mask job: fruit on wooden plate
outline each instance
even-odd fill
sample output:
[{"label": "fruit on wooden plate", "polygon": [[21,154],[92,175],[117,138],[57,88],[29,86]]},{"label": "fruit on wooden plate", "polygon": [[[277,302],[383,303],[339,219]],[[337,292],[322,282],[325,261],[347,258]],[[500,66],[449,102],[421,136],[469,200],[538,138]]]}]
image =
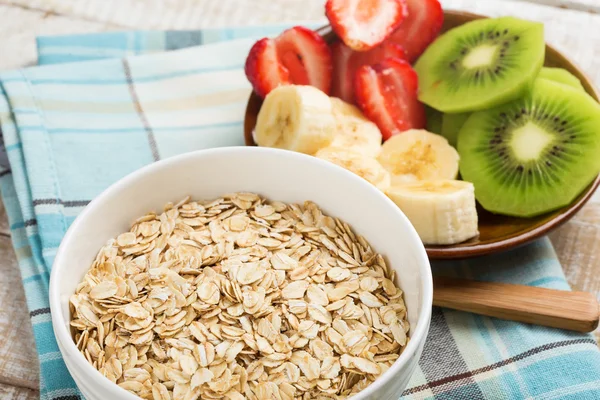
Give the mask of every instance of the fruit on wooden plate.
[{"label": "fruit on wooden plate", "polygon": [[372,157],[376,157],[381,149],[382,135],[377,126],[367,118],[364,115],[358,108],[335,97],[331,97],[332,110],[336,123],[336,130],[334,138],[330,146],[351,150]]},{"label": "fruit on wooden plate", "polygon": [[543,67],[540,72],[538,76],[539,78],[546,79],[556,82],[565,84],[579,90],[584,91],[585,90],[579,79],[572,74],[566,70],[561,68],[557,68]]},{"label": "fruit on wooden plate", "polygon": [[507,17],[475,20],[446,32],[431,44],[417,62],[415,68],[419,77],[419,100],[440,111],[450,113],[457,113],[487,109],[521,97],[527,92],[542,67],[545,51],[543,24]]},{"label": "fruit on wooden plate", "polygon": [[532,217],[569,205],[600,172],[600,106],[588,95],[571,87],[544,79],[537,79],[534,84],[531,92],[524,97],[492,109],[473,113],[465,123],[459,134],[458,150],[461,157],[460,170],[462,178],[474,184],[476,197],[483,208],[494,213],[523,217]]},{"label": "fruit on wooden plate", "polygon": [[337,39],[331,46],[333,61],[332,86],[331,95],[350,103],[354,103],[354,78],[357,70],[362,66],[375,64],[389,57],[393,57],[401,59],[406,59],[406,54],[403,48],[398,44],[387,41],[367,51],[355,51]]},{"label": "fruit on wooden plate", "polygon": [[335,33],[349,47],[358,51],[364,51],[372,48],[384,41],[400,24],[407,15],[406,0],[327,0],[325,7],[325,13]]},{"label": "fruit on wooden plate", "polygon": [[309,154],[313,154],[320,149],[329,145],[334,138],[336,127],[336,121],[333,115],[331,102],[329,96],[313,86],[297,85],[288,85],[278,87],[270,92],[265,99],[259,112],[254,134],[254,140],[260,146],[279,148]]},{"label": "fruit on wooden plate", "polygon": [[381,62],[373,65],[365,65],[357,71],[355,79],[355,95],[357,103],[364,114],[378,126],[385,140],[404,131],[411,129],[420,129],[425,127],[425,112],[424,105],[417,99],[418,85],[418,76],[407,61],[396,58],[387,58]]},{"label": "fruit on wooden plate", "polygon": [[410,130],[393,137],[384,143],[377,159],[391,175],[393,185],[420,180],[449,180],[456,179],[459,167],[459,156],[456,150],[442,136],[422,130]]},{"label": "fruit on wooden plate", "polygon": [[435,181],[419,181],[391,187],[385,192],[398,206],[408,218],[425,244],[432,245],[446,245],[460,243],[478,235],[478,219],[473,184],[468,182],[453,180],[437,180]]},{"label": "fruit on wooden plate", "polygon": [[331,52],[328,45],[320,35],[306,27],[296,26],[285,31],[275,39],[264,38],[255,43],[251,49],[245,64],[245,73],[255,92],[263,98],[272,90],[279,86],[288,84],[311,85],[326,93],[330,93],[332,64]]},{"label": "fruit on wooden plate", "polygon": [[392,34],[388,40],[398,44],[404,48],[406,52],[406,59],[412,64],[438,36],[442,28],[444,20],[444,14],[441,6],[438,0],[406,0],[408,10],[408,14],[397,29]]},{"label": "fruit on wooden plate", "polygon": [[376,159],[354,151],[345,148],[333,147],[327,147],[318,151],[315,155],[318,158],[331,162],[352,172],[366,180],[381,190],[384,191],[388,189],[390,185],[390,176],[386,169],[382,167]]}]

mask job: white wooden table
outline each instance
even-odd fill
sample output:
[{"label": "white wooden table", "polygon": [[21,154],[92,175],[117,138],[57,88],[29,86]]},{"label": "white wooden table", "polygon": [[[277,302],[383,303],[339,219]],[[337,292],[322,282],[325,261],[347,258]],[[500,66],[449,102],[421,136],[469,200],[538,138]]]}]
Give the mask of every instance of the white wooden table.
[{"label": "white wooden table", "polygon": [[[0,0],[0,70],[35,64],[35,36],[42,35],[137,29],[195,29],[211,26],[249,25],[293,21],[324,20],[322,0],[45,0]],[[600,25],[600,0],[442,0],[444,7],[462,9],[496,16],[514,14],[546,23],[547,39],[579,63],[594,80],[600,86],[600,53],[600,35],[595,33]],[[38,397],[38,381],[37,358],[23,291],[15,258],[10,241],[10,235],[3,206],[0,203],[0,399],[34,399]],[[554,244],[570,283],[576,289],[600,294],[600,193],[572,221],[551,235]]]}]

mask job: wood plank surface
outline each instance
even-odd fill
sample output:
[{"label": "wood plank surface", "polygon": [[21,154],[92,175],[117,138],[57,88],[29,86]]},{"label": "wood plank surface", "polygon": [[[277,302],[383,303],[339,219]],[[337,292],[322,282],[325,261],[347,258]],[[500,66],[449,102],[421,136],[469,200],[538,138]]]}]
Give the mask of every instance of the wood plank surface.
[{"label": "wood plank surface", "polygon": [[121,25],[105,22],[96,22],[55,14],[49,11],[31,9],[3,4],[5,0],[0,0],[0,71],[12,69],[28,65],[35,65],[37,58],[35,43],[35,37],[39,35],[56,35],[74,33],[96,32],[119,29]]},{"label": "wood plank surface", "polygon": [[[4,236],[9,237],[10,233],[10,231],[5,209],[4,205],[1,200],[0,203],[0,236]],[[0,263],[2,262],[0,259]]]},{"label": "wood plank surface", "polygon": [[5,400],[34,400],[39,398],[39,394],[37,390],[28,389],[9,385],[0,383],[0,399]]},{"label": "wood plank surface", "polygon": [[0,383],[10,384],[31,389],[38,389],[38,363],[30,320],[20,276],[10,238],[0,235]]},{"label": "wood plank surface", "polygon": [[[324,21],[322,0],[80,0],[0,0],[0,71],[33,64],[36,60],[35,36],[128,29],[195,29],[206,27],[249,25],[315,20]],[[546,24],[547,39],[575,60],[600,85],[600,4],[597,0],[442,0],[444,7],[461,9],[495,16],[513,14],[540,20]],[[37,359],[20,276],[8,235],[8,227],[4,207],[0,205],[0,399],[38,399],[37,391],[29,389],[38,387]],[[581,290],[600,295],[600,192],[572,221],[552,234],[551,238],[568,280],[574,290]]]}]

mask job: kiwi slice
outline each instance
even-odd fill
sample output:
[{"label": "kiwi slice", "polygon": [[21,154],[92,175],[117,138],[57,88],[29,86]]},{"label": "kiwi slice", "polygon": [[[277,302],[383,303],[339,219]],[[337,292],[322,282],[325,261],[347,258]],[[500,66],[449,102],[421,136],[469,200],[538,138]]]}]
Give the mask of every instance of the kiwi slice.
[{"label": "kiwi slice", "polygon": [[544,79],[537,79],[530,93],[520,99],[492,109],[473,113],[467,120],[459,133],[458,150],[460,157],[460,170],[462,178],[474,184],[476,197],[484,209],[494,213],[523,217],[533,217],[568,205],[589,185],[600,170],[600,106],[588,95],[564,85]]},{"label": "kiwi slice", "polygon": [[419,78],[419,100],[440,111],[450,113],[457,113],[487,109],[521,97],[528,91],[544,63],[545,49],[543,25],[510,17],[491,19],[481,19],[470,22],[448,31],[431,44],[414,66]]},{"label": "kiwi slice", "polygon": [[[470,112],[465,113],[446,113],[441,116],[441,131],[435,133],[439,133],[447,139],[451,145],[456,147],[458,134],[464,124],[471,114]],[[578,78],[577,78],[565,69],[555,68],[543,67],[538,75],[538,79],[546,79],[554,82],[563,84],[580,91],[585,92],[584,88]],[[426,105],[427,109],[435,110]]]},{"label": "kiwi slice", "polygon": [[[457,137],[459,132],[471,113],[459,113],[453,114],[449,113],[445,113],[442,118],[441,125],[441,134],[448,140],[450,144],[456,147]],[[585,91],[579,79],[566,70],[561,68],[542,67],[538,76],[539,79],[544,79],[563,84],[578,90],[585,92]]]},{"label": "kiwi slice", "polygon": [[459,113],[455,114],[445,113],[442,118],[442,124],[441,135],[445,137],[451,145],[456,147],[457,143],[458,134],[464,124],[468,118],[472,113]]},{"label": "kiwi slice", "polygon": [[[441,124],[441,130],[440,134],[448,140],[450,144],[456,147],[458,134],[459,132],[471,113],[446,113],[442,115]],[[543,67],[538,76],[539,79],[546,79],[558,83],[564,84],[577,90],[585,92],[585,91],[579,79],[566,70],[559,68],[555,68]]]},{"label": "kiwi slice", "polygon": [[442,123],[443,125],[442,118],[443,118],[442,113],[428,106],[425,106],[426,120],[426,127],[427,131],[438,134],[441,134],[442,130]]},{"label": "kiwi slice", "polygon": [[557,68],[543,67],[540,71],[538,78],[547,79],[555,82],[564,84],[572,87],[579,90],[584,91],[585,90],[579,79],[572,74],[566,70],[561,68]]}]

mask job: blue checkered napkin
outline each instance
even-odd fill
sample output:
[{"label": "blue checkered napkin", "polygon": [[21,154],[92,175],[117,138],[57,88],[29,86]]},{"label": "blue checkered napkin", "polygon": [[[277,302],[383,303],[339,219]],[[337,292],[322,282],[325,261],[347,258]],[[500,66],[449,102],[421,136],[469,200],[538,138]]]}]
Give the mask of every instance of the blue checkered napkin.
[{"label": "blue checkered napkin", "polygon": [[[159,159],[198,149],[242,144],[242,118],[250,89],[242,70],[245,55],[256,37],[277,33],[283,27],[271,27],[181,32],[132,32],[38,38],[39,63],[56,64],[1,73],[0,122],[12,173],[4,168],[0,181],[33,325],[41,369],[41,398],[46,399],[77,399],[80,395],[64,365],[51,328],[48,299],[49,270],[57,248],[68,226],[87,203],[109,185],[135,169]],[[591,399],[600,398],[600,353],[592,336],[504,321],[436,308],[433,313],[432,326],[419,367],[405,393],[407,399],[437,398],[442,399]],[[533,244],[497,256],[434,265],[435,272],[460,277],[518,283],[561,289],[568,287],[555,254],[547,238]],[[184,48],[189,48],[158,54],[135,55]],[[62,64],[91,59],[101,60]]]}]

